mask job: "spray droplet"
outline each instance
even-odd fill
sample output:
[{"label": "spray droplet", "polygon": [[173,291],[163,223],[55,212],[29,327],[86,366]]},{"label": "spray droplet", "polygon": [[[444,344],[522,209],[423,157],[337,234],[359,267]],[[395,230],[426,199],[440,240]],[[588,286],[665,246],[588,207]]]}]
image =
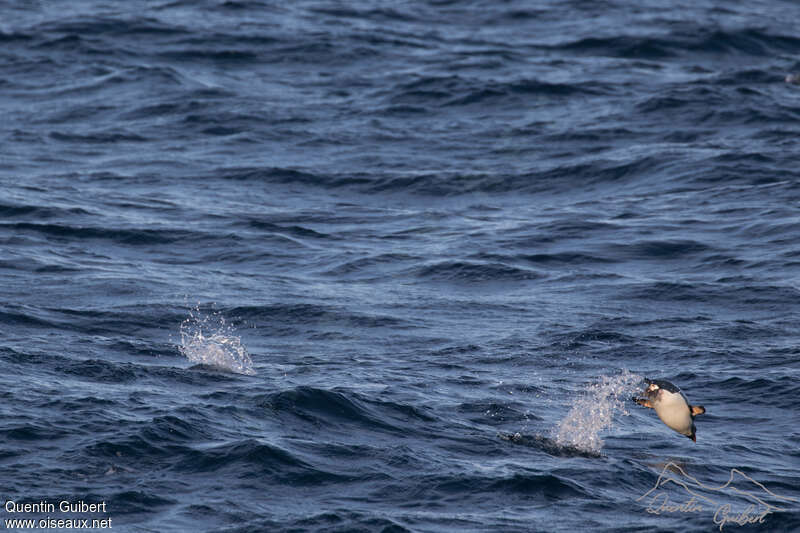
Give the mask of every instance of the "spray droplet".
[{"label": "spray droplet", "polygon": [[625,404],[628,397],[635,392],[643,377],[624,370],[620,375],[612,377],[602,375],[599,383],[589,386],[587,391],[574,402],[572,408],[554,431],[554,439],[560,446],[571,446],[584,451],[598,453],[605,443],[599,436],[600,432],[612,426],[614,417],[617,412],[628,415]]},{"label": "spray droplet", "polygon": [[187,319],[183,321],[180,327],[181,343],[178,347],[181,353],[193,362],[216,367],[242,374],[251,375],[256,374],[251,358],[232,325],[226,323],[225,319],[219,313],[205,314],[196,307]]}]

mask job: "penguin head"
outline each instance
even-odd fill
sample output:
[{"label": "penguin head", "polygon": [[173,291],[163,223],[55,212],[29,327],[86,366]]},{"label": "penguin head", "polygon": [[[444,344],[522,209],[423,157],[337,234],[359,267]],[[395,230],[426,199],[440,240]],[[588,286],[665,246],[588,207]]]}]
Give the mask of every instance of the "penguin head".
[{"label": "penguin head", "polygon": [[653,381],[647,380],[648,385],[644,391],[645,396],[652,401],[658,400],[662,391],[658,383]]},{"label": "penguin head", "polygon": [[647,384],[644,394],[652,401],[657,401],[670,396],[673,394],[679,394],[682,396],[680,389],[669,381],[661,380],[653,380],[646,378],[644,379]]}]

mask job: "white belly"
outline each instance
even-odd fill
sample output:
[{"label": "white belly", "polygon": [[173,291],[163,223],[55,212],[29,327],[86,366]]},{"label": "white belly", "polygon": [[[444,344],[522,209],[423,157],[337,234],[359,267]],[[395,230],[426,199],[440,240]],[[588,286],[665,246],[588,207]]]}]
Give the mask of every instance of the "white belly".
[{"label": "white belly", "polygon": [[672,429],[684,435],[691,436],[692,419],[689,407],[681,394],[677,393],[671,393],[662,389],[657,401],[653,402],[654,409],[663,423]]}]

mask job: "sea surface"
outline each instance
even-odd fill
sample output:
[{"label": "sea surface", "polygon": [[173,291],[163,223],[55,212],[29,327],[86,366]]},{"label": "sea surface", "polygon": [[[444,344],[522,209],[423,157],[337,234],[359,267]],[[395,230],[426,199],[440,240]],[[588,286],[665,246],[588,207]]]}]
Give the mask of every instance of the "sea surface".
[{"label": "sea surface", "polygon": [[[330,1],[193,0],[29,2],[2,0],[0,11],[0,517],[6,530],[66,530],[67,524],[132,532],[541,532],[800,531],[800,84],[790,83],[800,70],[800,3],[789,1],[520,0]],[[696,418],[697,443],[667,428],[652,411],[632,402],[646,378],[670,380],[707,413]]]}]

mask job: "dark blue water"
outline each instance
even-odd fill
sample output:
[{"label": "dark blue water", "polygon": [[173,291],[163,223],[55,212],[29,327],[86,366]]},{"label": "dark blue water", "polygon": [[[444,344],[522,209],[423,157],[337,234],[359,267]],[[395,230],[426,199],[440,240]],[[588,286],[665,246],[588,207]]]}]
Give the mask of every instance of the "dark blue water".
[{"label": "dark blue water", "polygon": [[[392,2],[132,1],[14,2],[0,1],[0,414],[1,519],[54,519],[110,519],[115,531],[156,532],[209,531],[615,531],[800,531],[800,166],[800,87],[784,80],[800,70],[799,4],[786,1],[446,1]],[[696,418],[697,443],[677,434],[630,400],[644,377],[671,380],[708,413]],[[691,485],[704,509],[691,508],[691,494],[675,482],[648,493],[666,472]],[[59,502],[105,504],[102,510],[61,512]],[[723,518],[763,513],[759,522],[741,525]],[[13,506],[44,501],[57,507],[25,511]],[[665,499],[684,510],[657,509]]]}]

